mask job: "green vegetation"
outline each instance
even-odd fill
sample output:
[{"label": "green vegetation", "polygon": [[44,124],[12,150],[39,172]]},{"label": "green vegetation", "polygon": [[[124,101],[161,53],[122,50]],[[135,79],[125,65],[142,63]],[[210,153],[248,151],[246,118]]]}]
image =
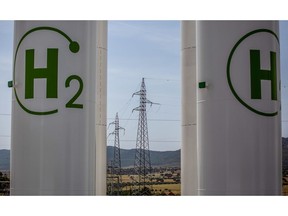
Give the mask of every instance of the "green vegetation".
[{"label": "green vegetation", "polygon": [[[135,170],[132,168],[124,168],[122,171],[124,174],[118,179],[122,179],[121,183],[115,181],[111,182],[111,178],[108,177],[111,175],[108,171],[107,186],[107,195],[129,195],[127,196],[133,195],[138,196],[136,195],[157,196],[168,196],[181,195],[181,171],[179,167],[153,167],[151,173],[147,175],[146,182],[144,186],[141,181],[140,185],[136,184],[138,177],[139,176],[135,174]],[[121,188],[121,191],[119,192],[118,188]]]},{"label": "green vegetation", "polygon": [[8,195],[10,194],[9,190],[10,192],[10,180],[8,176],[6,175],[8,174],[2,174],[4,173],[0,172],[0,196],[3,195]]}]

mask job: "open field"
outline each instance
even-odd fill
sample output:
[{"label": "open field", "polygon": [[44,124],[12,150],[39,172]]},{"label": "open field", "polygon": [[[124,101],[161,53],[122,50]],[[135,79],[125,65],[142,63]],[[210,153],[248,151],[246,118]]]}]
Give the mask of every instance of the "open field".
[{"label": "open field", "polygon": [[[164,184],[166,183],[162,184],[150,185],[151,190],[154,196],[155,195],[177,195],[177,196],[181,195],[181,184]],[[126,192],[130,191],[131,187],[129,186],[127,186],[122,188],[122,191],[126,191]]]},{"label": "open field", "polygon": [[[153,196],[154,195],[181,195],[181,187],[180,178],[179,174],[175,173],[167,172],[156,173],[155,171],[155,173],[148,175],[145,181],[145,185],[149,188]],[[124,195],[128,195],[132,193],[130,192],[138,188],[135,186],[136,182],[140,182],[138,180],[138,176],[136,175],[130,174],[132,175],[125,174],[127,175],[121,175],[122,183],[121,182],[122,193]],[[113,186],[116,190],[118,178],[114,178],[113,180],[111,179],[116,185],[112,186],[113,189]]]}]

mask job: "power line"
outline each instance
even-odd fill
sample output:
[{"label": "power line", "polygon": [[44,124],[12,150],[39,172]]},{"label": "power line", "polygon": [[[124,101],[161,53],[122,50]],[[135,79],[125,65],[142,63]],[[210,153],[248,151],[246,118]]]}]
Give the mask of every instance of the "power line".
[{"label": "power line", "polygon": [[[182,120],[176,119],[146,119],[149,121],[172,121],[179,122]],[[120,118],[119,120],[135,121],[139,120],[137,119],[133,119],[129,118],[131,119],[125,118]],[[108,118],[106,119],[111,119],[111,120],[114,118]]]},{"label": "power line", "polygon": [[155,80],[169,81],[173,81],[180,82],[180,80],[174,79],[164,79],[158,78],[148,77],[144,77],[144,79]]},{"label": "power line", "polygon": [[[172,121],[176,122],[180,122],[182,120],[176,119],[146,119],[149,121],[170,121],[174,122]],[[119,118],[119,120],[133,121],[137,121],[139,119],[133,119],[129,118],[131,119],[127,118]],[[281,120],[281,122],[288,122],[288,120]],[[106,118],[110,120],[115,119],[113,118]]]},{"label": "power line", "polygon": [[[115,128],[113,132],[109,134],[115,134],[114,145],[113,151],[114,149],[114,155],[112,163],[111,161],[110,172],[110,176],[107,176],[107,187],[107,194],[111,195],[115,195],[115,191],[117,195],[120,195],[121,191],[122,175],[121,159],[120,150],[120,146],[119,131],[123,129],[125,133],[125,129],[124,128],[119,126],[119,122],[118,113],[116,113],[115,121],[109,124],[109,125],[114,124],[115,126]],[[114,182],[113,179],[117,178],[117,182]]]},{"label": "power line", "polygon": [[[182,141],[174,140],[176,141],[172,140],[149,140],[149,142],[159,142],[157,143],[161,142],[165,142],[163,143],[167,142],[171,143],[176,142],[180,142]],[[125,139],[127,140],[122,140],[120,141],[131,142],[136,142],[136,140],[131,140]],[[114,140],[108,140],[110,142]]]},{"label": "power line", "polygon": [[149,103],[150,105],[155,104],[146,98],[146,88],[144,78],[142,78],[141,87],[139,91],[133,93],[132,98],[135,94],[140,96],[140,105],[131,111],[139,111],[138,127],[137,132],[136,148],[134,166],[134,171],[138,177],[132,181],[135,181],[134,186],[137,186],[133,192],[134,195],[149,195],[151,186],[152,185],[148,184],[149,180],[147,174],[151,172],[151,164],[149,148],[148,127],[147,123],[147,119],[146,104]]}]

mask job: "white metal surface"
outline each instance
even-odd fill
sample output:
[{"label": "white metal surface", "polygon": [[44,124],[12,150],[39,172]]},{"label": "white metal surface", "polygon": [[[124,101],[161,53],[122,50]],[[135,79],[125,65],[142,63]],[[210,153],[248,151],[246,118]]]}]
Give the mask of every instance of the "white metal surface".
[{"label": "white metal surface", "polygon": [[97,66],[96,71],[99,71],[96,75],[96,95],[97,93],[96,100],[96,144],[97,142],[96,149],[96,171],[97,175],[96,182],[96,195],[106,195],[106,172],[107,168],[106,163],[106,146],[107,118],[107,22],[98,22],[97,27],[97,39]]},{"label": "white metal surface", "polygon": [[[206,82],[209,86],[198,90],[197,101],[198,117],[197,121],[198,131],[199,161],[199,195],[281,195],[281,129],[280,96],[280,75],[278,29],[278,22],[268,21],[202,21],[197,23],[197,70],[198,82]],[[258,82],[258,87],[252,80]],[[272,98],[273,93],[278,96]],[[272,83],[276,84],[273,88]],[[276,77],[272,78],[274,73]]]},{"label": "white metal surface", "polygon": [[[14,35],[14,68],[13,75],[14,87],[13,91],[12,120],[11,165],[11,195],[104,195],[106,186],[105,182],[106,174],[103,170],[102,166],[106,168],[106,151],[104,147],[106,131],[102,129],[106,124],[106,82],[107,22],[85,21],[16,21]],[[46,74],[56,74],[53,79]],[[29,86],[35,88],[29,90]],[[98,26],[102,26],[101,31]]]},{"label": "white metal surface", "polygon": [[197,117],[196,108],[196,93],[197,89],[196,76],[196,21],[182,21],[181,25],[182,31],[182,76],[182,135],[181,158],[181,195],[198,195],[198,185],[197,148],[197,132],[196,115]]}]

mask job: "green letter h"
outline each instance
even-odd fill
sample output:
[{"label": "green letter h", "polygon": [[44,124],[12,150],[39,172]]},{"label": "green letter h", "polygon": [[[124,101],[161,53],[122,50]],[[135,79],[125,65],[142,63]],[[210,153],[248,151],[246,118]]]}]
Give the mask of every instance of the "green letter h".
[{"label": "green letter h", "polygon": [[271,70],[261,70],[260,65],[260,50],[250,50],[250,62],[251,92],[251,99],[261,99],[261,80],[270,80],[271,82],[271,100],[277,100],[277,82],[276,53],[274,52],[270,52],[270,64]]},{"label": "green letter h", "polygon": [[47,49],[47,68],[34,68],[34,49],[30,49],[32,50],[26,50],[26,56],[25,77],[25,99],[35,98],[34,97],[34,79],[41,78],[46,78],[46,98],[57,98],[58,87],[57,82],[58,84],[58,49]]}]

